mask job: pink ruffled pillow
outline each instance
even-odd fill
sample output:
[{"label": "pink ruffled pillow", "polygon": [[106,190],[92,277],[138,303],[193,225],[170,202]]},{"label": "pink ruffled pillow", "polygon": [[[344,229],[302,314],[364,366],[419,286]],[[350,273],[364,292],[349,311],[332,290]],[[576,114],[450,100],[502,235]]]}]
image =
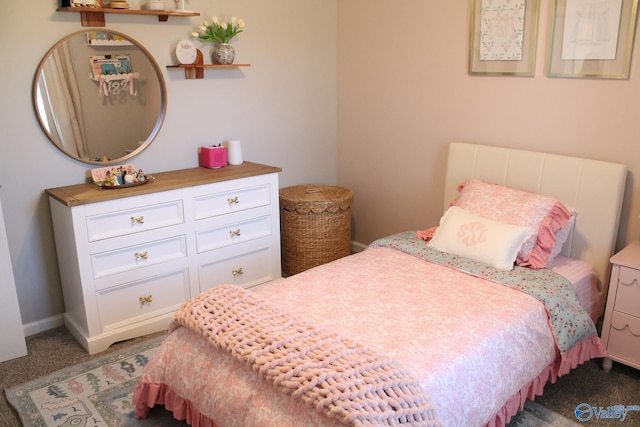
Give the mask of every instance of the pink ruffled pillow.
[{"label": "pink ruffled pillow", "polygon": [[537,269],[546,267],[550,259],[550,255],[555,245],[555,234],[567,224],[571,213],[561,202],[553,198],[513,188],[473,179],[460,185],[459,189],[460,195],[452,204],[473,213],[493,220],[521,226],[531,227],[537,230],[536,234],[522,244],[516,259],[516,265]]}]

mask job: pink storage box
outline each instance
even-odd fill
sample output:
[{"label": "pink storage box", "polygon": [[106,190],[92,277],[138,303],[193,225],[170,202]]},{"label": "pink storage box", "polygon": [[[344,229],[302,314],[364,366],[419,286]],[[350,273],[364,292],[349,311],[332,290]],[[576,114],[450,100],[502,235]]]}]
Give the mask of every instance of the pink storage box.
[{"label": "pink storage box", "polygon": [[200,150],[200,166],[208,168],[219,168],[227,165],[227,152],[226,147],[222,146],[215,147],[209,146],[203,146]]}]

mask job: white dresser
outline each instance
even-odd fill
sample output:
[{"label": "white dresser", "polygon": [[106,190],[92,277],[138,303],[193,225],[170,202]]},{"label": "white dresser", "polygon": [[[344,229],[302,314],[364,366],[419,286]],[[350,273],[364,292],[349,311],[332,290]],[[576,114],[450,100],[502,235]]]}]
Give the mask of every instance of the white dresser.
[{"label": "white dresser", "polygon": [[145,185],[121,189],[102,189],[91,183],[45,190],[49,196],[65,307],[65,324],[90,354],[102,351],[115,342],[166,329],[172,314],[184,300],[216,285],[232,283],[251,288],[281,277],[278,190],[278,168],[249,162],[217,169],[196,168],[156,174],[153,181]]},{"label": "white dresser", "polygon": [[608,357],[603,360],[603,370],[608,371],[612,368],[612,360],[640,369],[640,242],[635,241],[609,259],[613,265],[602,331],[602,341],[607,349]]}]

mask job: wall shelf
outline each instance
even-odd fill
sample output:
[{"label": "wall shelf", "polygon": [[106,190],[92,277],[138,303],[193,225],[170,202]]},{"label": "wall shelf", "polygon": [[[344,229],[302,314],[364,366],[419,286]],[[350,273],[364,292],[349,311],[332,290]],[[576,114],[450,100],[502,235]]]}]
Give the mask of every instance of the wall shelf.
[{"label": "wall shelf", "polygon": [[200,16],[199,12],[172,10],[149,10],[127,9],[99,8],[75,7],[60,7],[56,10],[59,12],[69,12],[80,13],[82,26],[86,26],[105,27],[105,14],[151,15],[156,17],[157,15],[160,22],[164,22],[168,20],[169,16],[180,16],[184,17],[195,16]]},{"label": "wall shelf", "polygon": [[185,73],[185,79],[200,79],[204,78],[204,69],[211,68],[216,69],[229,68],[246,67],[250,67],[252,64],[180,64],[178,65],[167,65],[167,69],[184,69]]}]

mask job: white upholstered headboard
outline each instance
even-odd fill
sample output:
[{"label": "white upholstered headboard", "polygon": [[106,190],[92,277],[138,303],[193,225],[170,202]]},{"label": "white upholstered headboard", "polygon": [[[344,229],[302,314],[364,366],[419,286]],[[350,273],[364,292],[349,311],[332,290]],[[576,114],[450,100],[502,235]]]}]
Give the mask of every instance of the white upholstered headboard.
[{"label": "white upholstered headboard", "polygon": [[569,208],[577,212],[574,230],[563,247],[562,254],[574,258],[584,260],[592,265],[603,286],[607,288],[610,271],[609,258],[614,252],[627,173],[626,166],[621,164],[529,151],[464,143],[450,143],[445,181],[444,204],[445,211],[458,194],[457,187],[464,181],[475,178],[551,196],[559,200]]}]

